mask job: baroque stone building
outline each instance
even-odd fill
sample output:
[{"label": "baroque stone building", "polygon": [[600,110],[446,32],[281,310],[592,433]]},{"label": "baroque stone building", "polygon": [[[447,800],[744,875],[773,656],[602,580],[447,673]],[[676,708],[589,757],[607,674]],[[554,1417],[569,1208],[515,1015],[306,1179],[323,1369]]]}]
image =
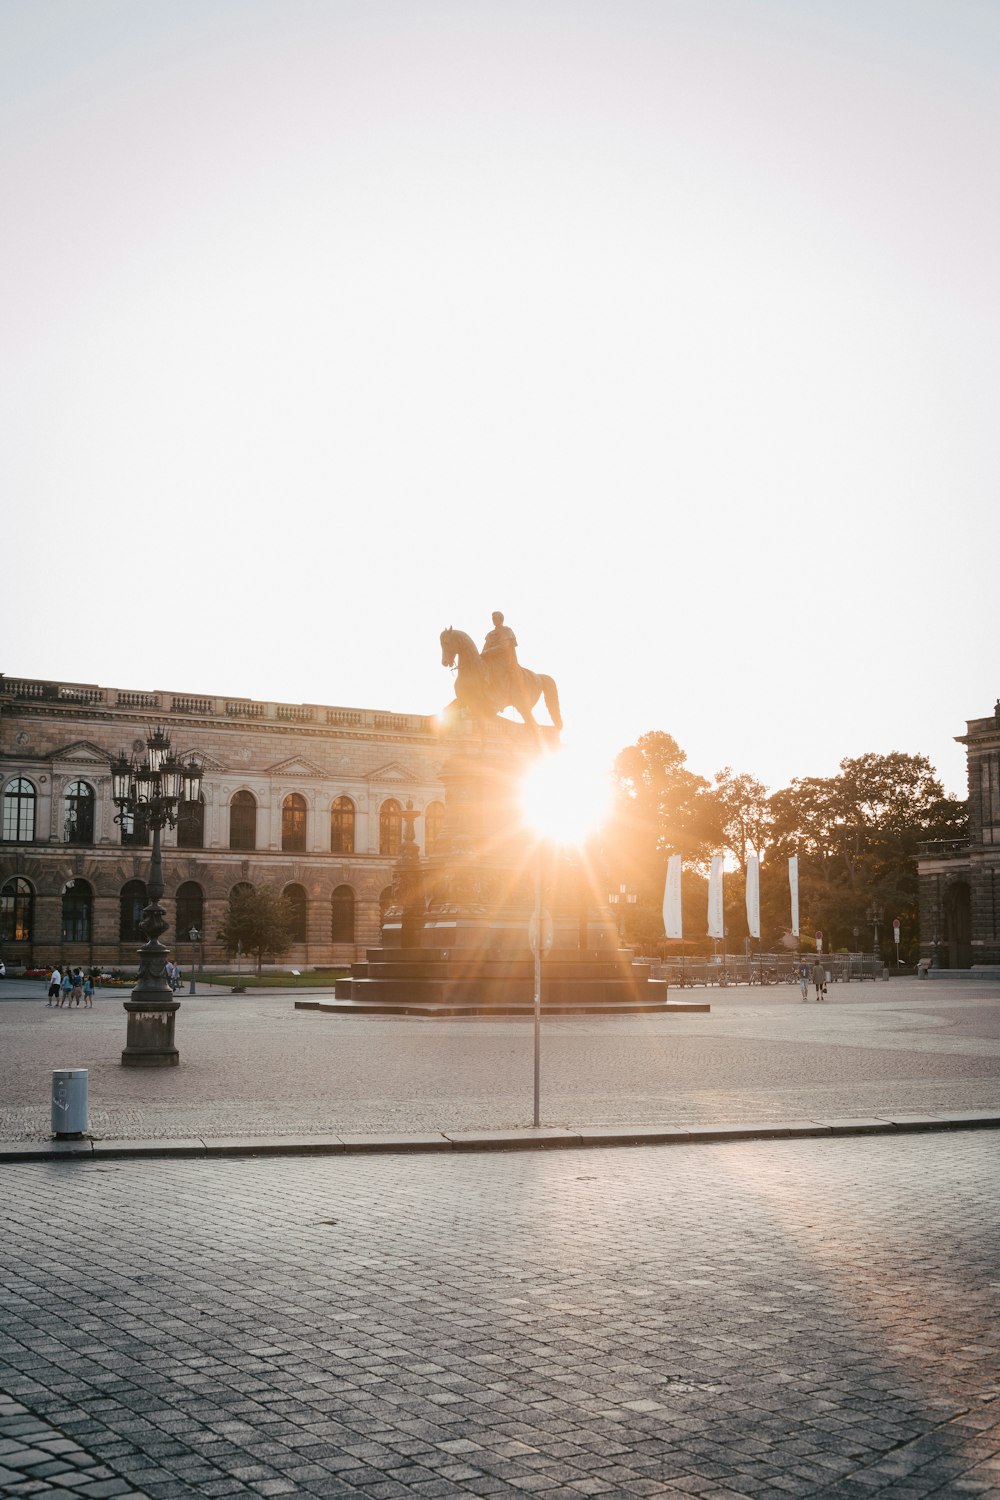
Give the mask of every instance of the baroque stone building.
[{"label": "baroque stone building", "polygon": [[990,717],[967,721],[967,734],[955,738],[967,747],[969,835],[967,840],[923,844],[918,861],[922,952],[936,968],[967,969],[1000,967],[1000,700]]},{"label": "baroque stone building", "polygon": [[202,934],[207,965],[225,960],[217,936],[230,893],[239,884],[272,884],[288,896],[294,916],[294,939],[283,960],[298,967],[354,961],[378,941],[402,834],[402,813],[409,799],[420,814],[416,827],[422,853],[434,852],[444,818],[436,723],[430,716],[161,691],[137,691],[44,680],[0,677],[0,954],[9,965],[75,964],[134,969],[149,860],[149,834],[141,827],[118,823],[111,797],[110,763],[121,752],[139,757],[153,728],[166,730],[174,753],[203,767],[200,802],[181,805],[177,828],[163,831],[164,905],[172,924],[164,940],[187,967],[192,927]]}]

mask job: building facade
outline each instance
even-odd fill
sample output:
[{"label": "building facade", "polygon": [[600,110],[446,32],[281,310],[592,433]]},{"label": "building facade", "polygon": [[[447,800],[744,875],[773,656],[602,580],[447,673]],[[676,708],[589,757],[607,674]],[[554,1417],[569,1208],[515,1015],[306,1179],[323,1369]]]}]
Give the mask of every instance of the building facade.
[{"label": "building facade", "polygon": [[150,835],[143,827],[119,821],[111,796],[111,763],[120,753],[141,759],[151,731],[163,728],[181,760],[195,759],[204,773],[199,803],[180,805],[177,826],[162,833],[165,892],[162,903],[172,925],[162,939],[185,966],[192,959],[191,928],[202,934],[204,963],[215,966],[227,959],[217,937],[231,892],[238,886],[271,884],[286,895],[292,910],[294,938],[282,961],[298,968],[352,962],[377,943],[401,842],[403,809],[412,800],[421,852],[433,853],[445,818],[436,721],[426,716],[310,704],[287,704],[177,692],[128,690],[35,679],[1,677],[0,682],[0,954],[8,965],[82,964],[134,972],[136,949],[146,940],[137,925],[146,901]]},{"label": "building facade", "polygon": [[959,969],[1000,966],[1000,700],[990,717],[968,721],[966,734],[955,738],[967,748],[969,840],[923,844],[918,864],[920,894],[921,952],[936,967]]}]

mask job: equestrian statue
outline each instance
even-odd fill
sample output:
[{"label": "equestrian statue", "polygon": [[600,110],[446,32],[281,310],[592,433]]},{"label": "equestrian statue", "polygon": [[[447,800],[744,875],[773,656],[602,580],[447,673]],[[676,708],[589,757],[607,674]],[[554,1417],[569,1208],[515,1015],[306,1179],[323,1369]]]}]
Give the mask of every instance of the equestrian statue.
[{"label": "equestrian statue", "polygon": [[516,655],[517,641],[512,629],[504,624],[504,615],[498,611],[492,614],[493,629],[487,634],[481,654],[469,635],[450,626],[441,633],[442,665],[449,668],[457,667],[455,682],[455,698],[444,712],[462,711],[476,718],[492,718],[512,706],[526,724],[536,725],[532,710],[542,696],[553,725],[558,729],[562,728],[557,688],[553,677],[531,671],[521,666]]}]

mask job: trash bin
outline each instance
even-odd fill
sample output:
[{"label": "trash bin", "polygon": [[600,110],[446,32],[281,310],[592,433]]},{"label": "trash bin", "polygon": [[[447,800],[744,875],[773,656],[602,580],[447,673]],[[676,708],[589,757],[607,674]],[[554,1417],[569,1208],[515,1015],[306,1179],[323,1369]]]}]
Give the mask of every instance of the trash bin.
[{"label": "trash bin", "polygon": [[80,1136],[88,1130],[88,1069],[52,1070],[51,1124],[53,1133],[59,1138]]}]

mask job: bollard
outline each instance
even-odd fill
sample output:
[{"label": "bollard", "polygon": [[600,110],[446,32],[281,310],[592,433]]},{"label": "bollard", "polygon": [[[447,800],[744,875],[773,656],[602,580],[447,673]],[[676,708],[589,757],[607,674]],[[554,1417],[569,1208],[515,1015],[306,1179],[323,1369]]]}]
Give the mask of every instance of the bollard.
[{"label": "bollard", "polygon": [[88,1129],[88,1069],[71,1069],[67,1070],[52,1070],[51,1126],[55,1137],[62,1139],[82,1136]]}]

